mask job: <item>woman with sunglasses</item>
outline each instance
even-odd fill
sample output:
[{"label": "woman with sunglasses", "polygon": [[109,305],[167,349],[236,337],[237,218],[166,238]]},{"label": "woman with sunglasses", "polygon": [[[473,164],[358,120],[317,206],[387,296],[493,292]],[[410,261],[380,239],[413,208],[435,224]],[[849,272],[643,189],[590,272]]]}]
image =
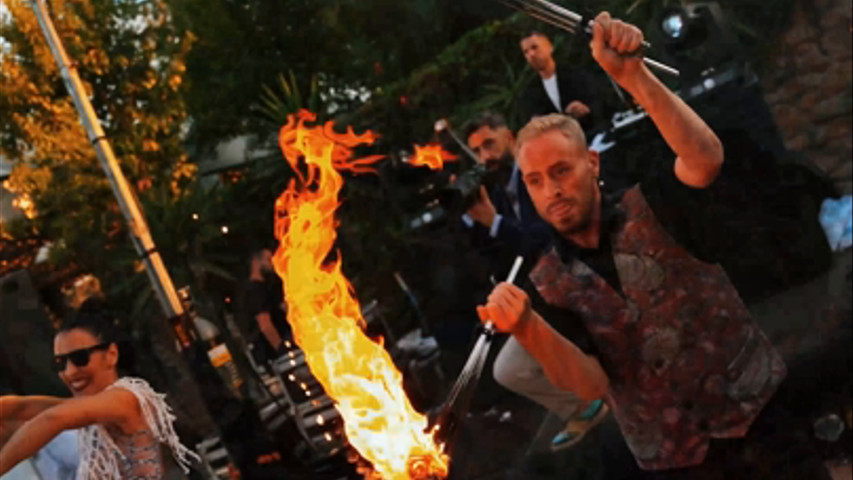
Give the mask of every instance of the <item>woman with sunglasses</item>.
[{"label": "woman with sunglasses", "polygon": [[181,444],[173,428],[174,417],[162,394],[154,392],[144,379],[119,375],[119,350],[116,333],[111,321],[97,301],[91,300],[82,305],[79,312],[65,323],[54,339],[54,366],[61,379],[72,392],[74,398],[66,399],[47,397],[0,397],[0,476],[20,462],[32,456],[58,434],[68,429],[79,429],[79,446],[80,462],[77,474],[78,480],[160,480],[165,472],[159,444],[166,443],[179,465],[187,472],[190,459],[198,456]]}]

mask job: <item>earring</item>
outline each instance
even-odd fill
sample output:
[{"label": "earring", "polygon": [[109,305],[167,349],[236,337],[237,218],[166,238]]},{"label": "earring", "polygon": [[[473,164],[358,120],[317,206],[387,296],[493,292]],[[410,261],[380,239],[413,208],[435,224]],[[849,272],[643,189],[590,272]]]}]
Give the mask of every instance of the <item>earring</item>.
[{"label": "earring", "polygon": [[603,187],[604,185],[604,181],[602,179],[598,179],[598,183],[599,187]]}]

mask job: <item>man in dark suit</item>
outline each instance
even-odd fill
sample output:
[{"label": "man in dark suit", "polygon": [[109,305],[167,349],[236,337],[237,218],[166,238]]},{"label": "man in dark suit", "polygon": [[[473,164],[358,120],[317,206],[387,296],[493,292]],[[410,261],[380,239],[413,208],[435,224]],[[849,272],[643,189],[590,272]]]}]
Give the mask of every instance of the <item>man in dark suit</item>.
[{"label": "man in dark suit", "polygon": [[589,74],[576,68],[558,67],[553,57],[553,46],[549,38],[541,32],[533,31],[521,39],[520,46],[526,61],[540,77],[532,83],[519,99],[519,108],[522,122],[526,124],[532,117],[554,113],[564,113],[570,115],[579,121],[583,129],[587,132],[594,126],[594,119],[601,114],[592,78]]},{"label": "man in dark suit", "polygon": [[474,248],[482,248],[492,260],[496,271],[502,271],[515,256],[532,254],[549,241],[548,229],[537,213],[520,178],[513,157],[514,136],[503,117],[493,112],[485,112],[466,125],[465,135],[468,146],[477,156],[477,160],[487,168],[487,173],[478,199],[462,218],[464,224],[472,230]]}]

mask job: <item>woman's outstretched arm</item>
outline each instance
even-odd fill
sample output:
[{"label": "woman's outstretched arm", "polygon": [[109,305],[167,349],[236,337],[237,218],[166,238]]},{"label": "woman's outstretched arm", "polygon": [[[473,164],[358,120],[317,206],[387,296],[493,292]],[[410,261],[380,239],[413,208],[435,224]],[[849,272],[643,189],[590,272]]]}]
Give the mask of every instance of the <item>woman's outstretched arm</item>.
[{"label": "woman's outstretched arm", "polygon": [[65,398],[46,396],[27,396],[7,395],[5,396],[0,396],[0,448],[4,445],[15,432],[19,428],[25,423],[47,409],[58,405],[65,401]]},{"label": "woman's outstretched arm", "polygon": [[123,389],[110,389],[95,395],[67,400],[43,411],[22,425],[17,430],[0,450],[0,475],[4,474],[25,459],[33,455],[57,435],[65,430],[79,428],[98,423],[115,425],[123,430],[131,422],[140,418],[141,413],[137,398],[130,392]]},{"label": "woman's outstretched arm", "polygon": [[0,397],[0,420],[27,421],[47,409],[58,405],[68,399],[59,397],[34,395],[30,396],[6,395]]}]

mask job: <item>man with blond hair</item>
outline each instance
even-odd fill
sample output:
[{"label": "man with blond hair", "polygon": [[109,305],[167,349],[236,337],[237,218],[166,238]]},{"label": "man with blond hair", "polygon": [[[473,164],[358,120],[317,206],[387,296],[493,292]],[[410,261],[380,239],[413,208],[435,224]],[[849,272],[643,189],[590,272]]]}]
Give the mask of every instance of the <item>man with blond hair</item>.
[{"label": "man with blond hair", "polygon": [[[638,467],[651,473],[611,474],[606,478],[716,478],[725,471],[756,478],[755,462],[746,451],[764,444],[755,433],[742,442],[711,442],[711,438],[745,438],[753,423],[767,424],[759,415],[786,375],[786,365],[752,318],[722,268],[690,252],[690,241],[677,224],[692,212],[678,212],[682,199],[699,193],[714,182],[723,164],[723,148],[717,136],[694,111],[662,84],[633,53],[642,45],[642,34],[636,27],[611,18],[606,12],[595,17],[591,49],[596,62],[643,106],[676,156],[672,168],[654,188],[638,185],[613,196],[603,195],[599,183],[599,157],[589,149],[577,121],[560,113],[534,119],[516,136],[516,160],[537,212],[551,226],[555,245],[540,258],[528,277],[547,303],[570,312],[583,322],[597,351],[589,354],[556,332],[555,326],[564,319],[546,319],[533,309],[528,294],[509,283],[499,284],[478,311],[481,319],[512,335],[510,340],[540,365],[542,373],[556,391],[571,391],[587,402],[605,396]],[[687,470],[704,462],[711,446],[711,459],[726,458],[724,470],[711,470],[721,462]],[[719,453],[734,446],[742,450],[735,455]],[[605,469],[621,463],[608,461]],[[711,477],[695,476],[712,471]]]},{"label": "man with blond hair", "polygon": [[[534,257],[550,240],[549,227],[542,221],[530,199],[513,158],[514,137],[501,116],[485,111],[466,126],[467,143],[480,162],[486,166],[492,179],[490,191],[483,189],[479,200],[469,209],[467,216],[482,226],[472,229],[474,233],[480,230],[480,236],[472,235],[473,245],[489,245],[480,239],[488,236],[503,248],[489,259],[497,271],[505,272],[509,267],[509,260],[519,255],[529,258]],[[541,373],[541,366],[516,343],[511,342],[503,347],[494,367],[494,377],[499,384],[540,404],[559,417],[567,426],[552,438],[551,447],[554,451],[572,447],[582,439],[586,432],[602,420],[609,411],[601,398],[586,403],[571,391],[557,391]],[[560,333],[576,344],[589,349],[588,336],[578,321],[561,324]],[[545,304],[539,310],[550,310]],[[481,234],[484,229],[488,235]]]}]

